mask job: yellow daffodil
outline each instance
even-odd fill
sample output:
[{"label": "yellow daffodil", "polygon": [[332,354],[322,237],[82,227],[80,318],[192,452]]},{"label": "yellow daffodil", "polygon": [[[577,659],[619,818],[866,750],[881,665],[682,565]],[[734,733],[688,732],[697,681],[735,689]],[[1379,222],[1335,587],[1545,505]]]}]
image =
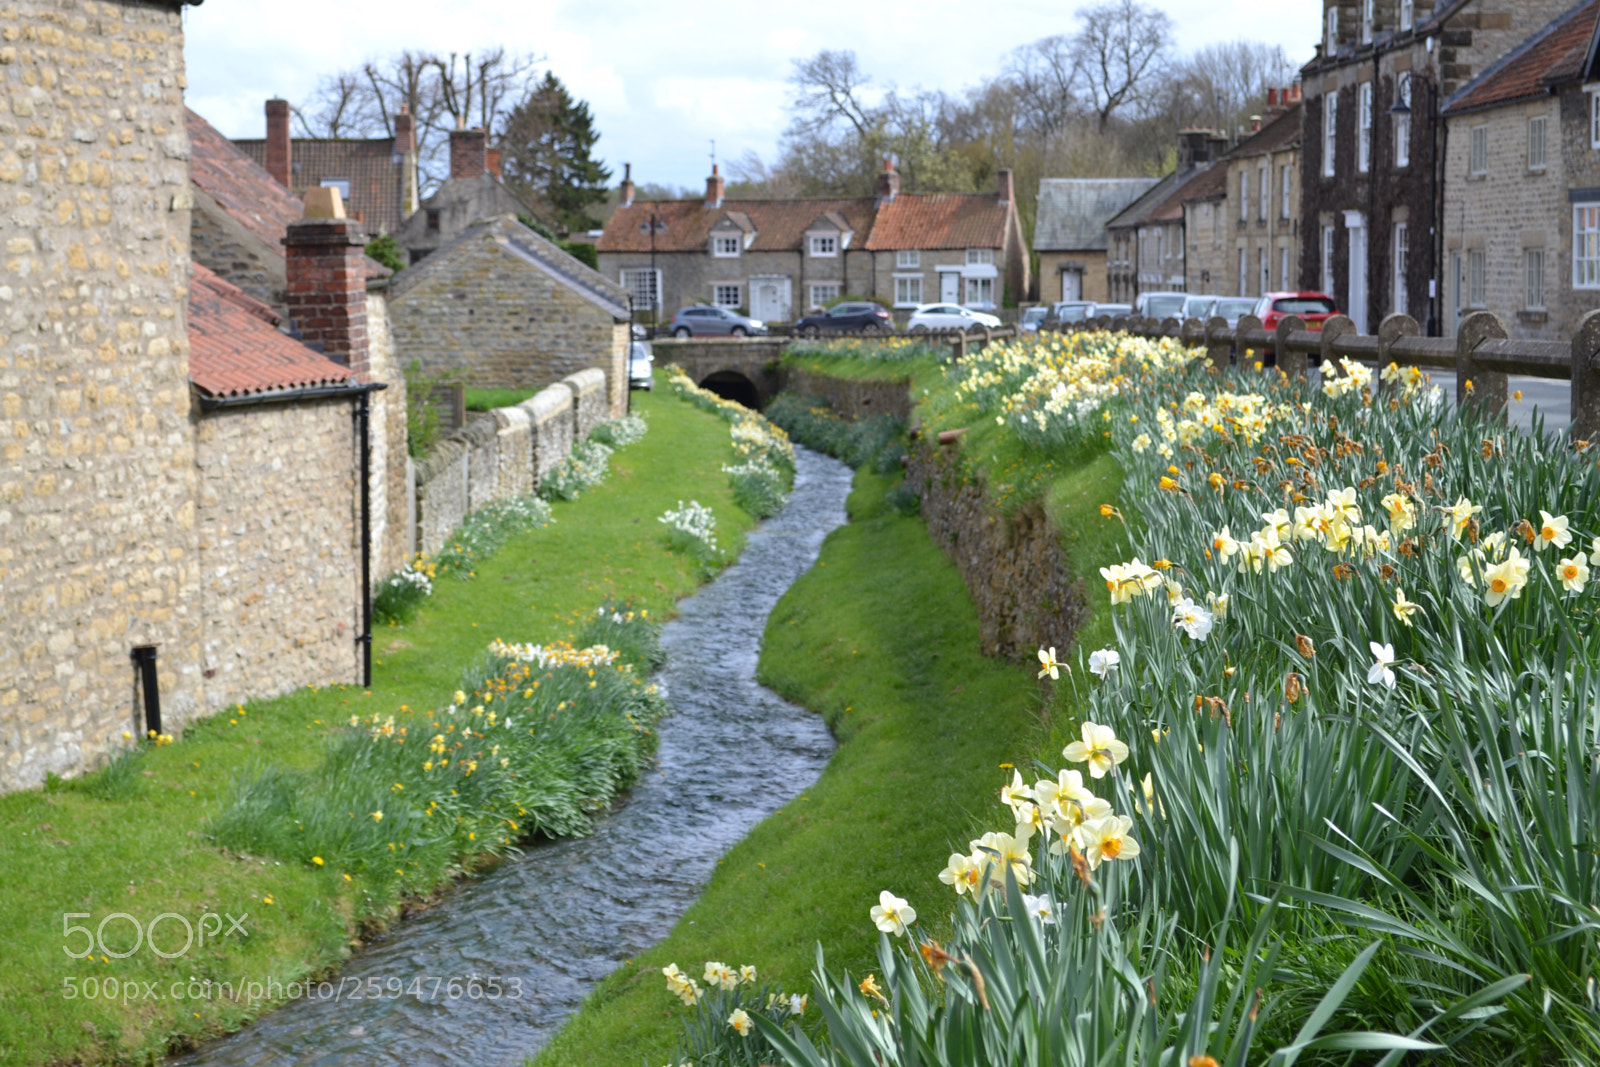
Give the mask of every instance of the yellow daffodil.
[{"label": "yellow daffodil", "polygon": [[1520,555],[1513,546],[1505,560],[1489,568],[1484,574],[1486,604],[1492,608],[1505,600],[1519,598],[1527,582],[1530,568],[1530,561]]},{"label": "yellow daffodil", "polygon": [[1416,521],[1416,507],[1408,497],[1398,493],[1391,493],[1382,498],[1382,504],[1388,515],[1390,529],[1396,532],[1403,532],[1413,527]]},{"label": "yellow daffodil", "polygon": [[970,893],[975,897],[979,894],[983,856],[976,858],[956,853],[951,853],[946,868],[939,873],[939,879],[946,884],[952,886],[959,895]]},{"label": "yellow daffodil", "polygon": [[747,964],[740,967],[739,976],[740,984],[752,984],[756,982],[757,978],[757,970],[754,965]]},{"label": "yellow daffodil", "polygon": [[1106,860],[1131,859],[1140,854],[1140,845],[1128,835],[1133,820],[1128,816],[1108,815],[1084,826],[1081,831],[1087,845],[1082,851],[1092,870]]},{"label": "yellow daffodil", "polygon": [[1421,610],[1421,606],[1406,599],[1403,589],[1397,587],[1392,608],[1394,614],[1399,621],[1407,626],[1412,626],[1411,616]]},{"label": "yellow daffodil", "polygon": [[381,810],[370,813],[372,818],[376,822],[380,822],[383,818],[383,812]]},{"label": "yellow daffodil", "polygon": [[1041,664],[1037,677],[1041,679],[1047,675],[1053,680],[1059,679],[1059,672],[1062,665],[1057,660],[1055,646],[1047,649],[1038,649],[1038,657]]},{"label": "yellow daffodil", "polygon": [[1081,727],[1081,740],[1070,743],[1063,749],[1063,756],[1070,762],[1088,762],[1091,777],[1099,779],[1127,758],[1129,751],[1127,745],[1117,739],[1111,727],[1085,721]]},{"label": "yellow daffodil", "polygon": [[873,922],[880,931],[902,937],[906,932],[906,927],[915,922],[917,914],[905,899],[896,896],[888,890],[880,892],[880,903],[872,908],[870,914]]},{"label": "yellow daffodil", "polygon": [[863,995],[873,997],[886,1004],[888,1004],[881,988],[877,982],[874,975],[870,973],[858,984],[858,988]]},{"label": "yellow daffodil", "polygon": [[748,1038],[753,1028],[753,1024],[749,1015],[742,1008],[735,1008],[727,1020],[729,1026],[738,1033],[741,1038]]},{"label": "yellow daffodil", "polygon": [[720,961],[706,961],[702,979],[707,985],[730,991],[736,988],[738,984],[738,978],[733,970]]},{"label": "yellow daffodil", "polygon": [[1439,508],[1449,517],[1449,527],[1451,536],[1458,540],[1466,530],[1474,515],[1480,513],[1483,509],[1481,505],[1475,505],[1463,496],[1459,496],[1457,502],[1452,506]]}]

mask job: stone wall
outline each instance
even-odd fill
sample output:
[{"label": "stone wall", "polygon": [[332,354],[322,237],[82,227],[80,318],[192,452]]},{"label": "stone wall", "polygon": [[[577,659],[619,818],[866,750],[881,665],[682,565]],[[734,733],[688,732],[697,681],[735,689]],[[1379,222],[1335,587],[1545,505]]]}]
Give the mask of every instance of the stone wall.
[{"label": "stone wall", "polygon": [[250,231],[235,217],[199,188],[191,186],[193,202],[191,238],[191,254],[194,261],[202,264],[255,298],[282,312],[285,307],[287,281],[283,249],[269,246],[263,238]]},{"label": "stone wall", "polygon": [[168,722],[182,724],[201,708],[195,476],[183,313],[190,232],[181,18],[165,6],[137,1],[30,0],[0,4],[0,203],[3,207],[5,268],[0,284],[0,663],[0,790],[39,785],[47,772],[72,773],[91,765],[133,728],[131,648],[158,645],[161,698]]},{"label": "stone wall", "polygon": [[606,391],[606,377],[598,369],[590,368],[564,378],[561,384],[565,385],[571,393],[575,416],[574,433],[577,440],[586,439],[592,430],[610,417],[610,407]]},{"label": "stone wall", "polygon": [[907,383],[836,378],[787,368],[784,373],[785,388],[803,395],[821,397],[827,400],[834,413],[845,419],[854,420],[875,415],[888,415],[908,421],[913,407]]},{"label": "stone wall", "polygon": [[352,681],[358,677],[357,635],[360,631],[359,461],[351,403],[346,399],[217,410],[199,417],[196,436],[199,500],[198,515],[203,709],[210,711],[237,702],[274,696],[302,686]]},{"label": "stone wall", "polygon": [[386,299],[381,287],[367,291],[367,308],[369,372],[373,380],[387,383],[387,389],[371,394],[370,436],[371,448],[371,513],[372,573],[375,581],[401,566],[413,553],[413,523],[408,517],[411,486],[407,476],[408,437],[404,370],[395,352],[389,330]]},{"label": "stone wall", "polygon": [[1043,647],[1067,648],[1088,613],[1082,585],[1071,576],[1061,547],[1060,534],[1037,503],[1031,501],[1009,516],[1002,516],[988,499],[984,485],[964,473],[956,448],[925,443],[912,452],[905,482],[921,492],[921,512],[933,539],[955,561],[978,611],[983,654],[996,657],[1027,660]]}]

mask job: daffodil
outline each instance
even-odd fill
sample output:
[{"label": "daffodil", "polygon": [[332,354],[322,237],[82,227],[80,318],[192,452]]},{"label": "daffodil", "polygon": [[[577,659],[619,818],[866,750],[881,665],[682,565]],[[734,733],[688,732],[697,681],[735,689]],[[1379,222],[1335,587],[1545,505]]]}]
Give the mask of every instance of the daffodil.
[{"label": "daffodil", "polygon": [[1230,596],[1226,594],[1217,594],[1207,593],[1207,600],[1208,606],[1216,620],[1226,620],[1231,602]]},{"label": "daffodil", "polygon": [[1572,536],[1569,527],[1569,519],[1565,516],[1554,516],[1545,511],[1540,510],[1541,521],[1532,547],[1538,552],[1552,547],[1559,548],[1564,547],[1571,542]]},{"label": "daffodil", "polygon": [[1571,593],[1581,593],[1589,578],[1589,565],[1583,554],[1580,552],[1569,558],[1560,559],[1557,574],[1564,588]]},{"label": "daffodil", "polygon": [[1109,672],[1116,669],[1120,662],[1120,654],[1116,650],[1107,648],[1098,650],[1090,654],[1088,662],[1089,671],[1099,677],[1104,678],[1108,676]]},{"label": "daffodil", "polygon": [[1212,549],[1225,561],[1230,558],[1240,550],[1242,544],[1232,536],[1228,526],[1224,525],[1221,530],[1213,535],[1212,542]]},{"label": "daffodil", "polygon": [[1527,582],[1531,565],[1529,560],[1521,556],[1516,548],[1512,546],[1506,559],[1489,568],[1484,574],[1486,604],[1493,608],[1506,599],[1519,599]]},{"label": "daffodil", "polygon": [[1054,906],[1048,895],[1033,895],[1023,894],[1024,911],[1036,918],[1043,924],[1050,925],[1055,923]]},{"label": "daffodil", "polygon": [[978,859],[992,887],[1004,887],[1005,871],[1009,868],[1019,886],[1026,886],[1032,882],[1032,856],[1028,846],[1032,833],[1032,827],[1018,826],[1018,833],[990,832],[971,842],[974,858]]},{"label": "daffodil", "polygon": [[1080,831],[1086,845],[1082,850],[1091,870],[1108,860],[1131,859],[1140,854],[1140,847],[1136,841],[1127,835],[1132,825],[1131,817],[1112,814],[1105,816],[1083,826]]},{"label": "daffodil", "polygon": [[939,873],[939,879],[946,884],[952,886],[959,895],[970,893],[975,897],[979,895],[982,868],[984,864],[981,855],[978,859],[957,853],[951,853],[946,868]]},{"label": "daffodil", "polygon": [[1094,794],[1084,787],[1081,772],[1074,770],[1060,770],[1056,779],[1041,779],[1035,783],[1033,795],[1038,806],[1048,817],[1053,816],[1058,809],[1074,802],[1082,802],[1094,799]]},{"label": "daffodil", "polygon": [[738,1033],[741,1038],[748,1038],[753,1028],[753,1024],[749,1015],[741,1008],[735,1008],[727,1020],[729,1026]]},{"label": "daffodil", "polygon": [[1392,493],[1385,496],[1381,502],[1388,514],[1390,529],[1396,532],[1403,532],[1415,526],[1417,512],[1416,507],[1407,496],[1397,493]]},{"label": "daffodil", "polygon": [[733,970],[720,961],[707,961],[704,968],[703,980],[707,985],[731,991],[737,987],[738,981],[737,977]]},{"label": "daffodil", "polygon": [[1392,690],[1396,684],[1396,675],[1391,666],[1395,661],[1395,654],[1392,644],[1379,644],[1375,642],[1368,643],[1375,662],[1369,670],[1367,680],[1369,684],[1383,684]]},{"label": "daffodil", "polygon": [[1458,496],[1458,500],[1453,506],[1440,508],[1449,518],[1449,527],[1452,538],[1459,539],[1468,527],[1474,515],[1480,513],[1483,509],[1481,505],[1475,505],[1463,496]]},{"label": "daffodil", "polygon": [[1047,649],[1038,649],[1038,657],[1041,664],[1041,669],[1036,676],[1041,679],[1047,675],[1054,680],[1059,678],[1059,670],[1061,665],[1057,659],[1055,646]]},{"label": "daffodil", "polygon": [[1174,606],[1172,616],[1173,625],[1185,632],[1192,641],[1203,642],[1209,635],[1213,626],[1213,616],[1210,612],[1186,598]]},{"label": "daffodil", "polygon": [[1019,804],[1028,801],[1031,796],[1031,792],[1025,784],[1019,771],[1014,770],[1012,782],[1001,788],[1000,795],[1001,802],[1011,808],[1015,814]]},{"label": "daffodil", "polygon": [[1589,561],[1591,564],[1600,565],[1600,536],[1596,536],[1592,540]]},{"label": "daffodil", "polygon": [[1081,740],[1070,743],[1063,749],[1063,756],[1070,762],[1088,762],[1092,778],[1100,778],[1126,759],[1129,751],[1127,745],[1117,739],[1111,727],[1085,721],[1081,727]]},{"label": "daffodil", "polygon": [[874,923],[880,931],[902,937],[906,932],[906,927],[915,922],[917,914],[907,901],[886,890],[880,892],[880,903],[872,908],[870,914]]},{"label": "daffodil", "polygon": [[754,965],[747,964],[740,967],[739,976],[740,984],[753,984],[757,979],[757,970]]},{"label": "daffodil", "polygon": [[1412,626],[1411,616],[1421,610],[1421,606],[1406,599],[1403,589],[1397,587],[1392,610],[1398,620],[1407,626]]},{"label": "daffodil", "polygon": [[1330,490],[1327,495],[1326,508],[1329,515],[1347,523],[1359,523],[1363,517],[1356,496],[1356,491],[1352,486],[1341,489]]}]

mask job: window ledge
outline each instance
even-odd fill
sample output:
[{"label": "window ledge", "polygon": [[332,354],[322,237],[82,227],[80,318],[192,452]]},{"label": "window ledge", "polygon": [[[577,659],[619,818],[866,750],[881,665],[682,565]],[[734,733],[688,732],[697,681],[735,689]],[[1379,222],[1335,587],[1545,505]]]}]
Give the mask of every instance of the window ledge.
[{"label": "window ledge", "polygon": [[1517,319],[1522,322],[1532,324],[1542,324],[1547,322],[1549,318],[1548,311],[1542,308],[1536,309],[1529,308],[1517,311]]},{"label": "window ledge", "polygon": [[1539,166],[1537,167],[1528,167],[1526,173],[1530,176],[1544,176],[1547,172],[1547,166]]}]

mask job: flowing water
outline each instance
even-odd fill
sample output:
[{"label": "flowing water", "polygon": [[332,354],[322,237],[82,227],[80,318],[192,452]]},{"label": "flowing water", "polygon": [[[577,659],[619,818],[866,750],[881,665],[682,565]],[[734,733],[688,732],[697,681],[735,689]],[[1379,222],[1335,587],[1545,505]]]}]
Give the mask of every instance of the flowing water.
[{"label": "flowing water", "polygon": [[820,717],[784,701],[754,681],[760,637],[775,602],[815,560],[826,533],[843,523],[851,471],[832,459],[798,448],[796,487],[784,510],[752,532],[739,560],[680,607],[681,615],[663,628],[662,641],[668,661],[656,677],[674,711],[660,725],[658,763],[591,837],[541,844],[458,889],[431,911],[403,924],[352,960],[325,988],[334,995],[296,999],[235,1035],[177,1061],[175,1067],[235,1065],[515,1065],[542,1046],[601,978],[663,937],[699,894],[721,856],[751,828],[818,779],[835,745]]}]

